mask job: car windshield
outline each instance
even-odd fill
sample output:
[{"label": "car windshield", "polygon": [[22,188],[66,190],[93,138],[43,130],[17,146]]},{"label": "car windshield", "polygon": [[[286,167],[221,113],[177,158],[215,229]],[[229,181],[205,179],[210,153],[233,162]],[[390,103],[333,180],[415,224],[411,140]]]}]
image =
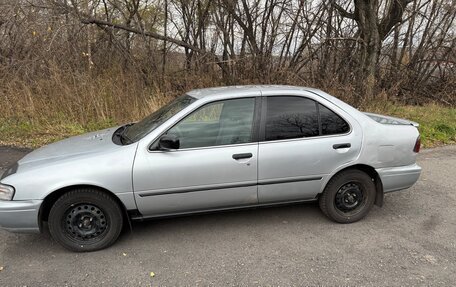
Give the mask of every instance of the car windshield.
[{"label": "car windshield", "polygon": [[192,103],[196,101],[196,99],[187,95],[179,97],[162,107],[134,125],[131,125],[125,132],[125,137],[131,141],[131,142],[135,142],[141,139],[170,118],[188,106]]}]

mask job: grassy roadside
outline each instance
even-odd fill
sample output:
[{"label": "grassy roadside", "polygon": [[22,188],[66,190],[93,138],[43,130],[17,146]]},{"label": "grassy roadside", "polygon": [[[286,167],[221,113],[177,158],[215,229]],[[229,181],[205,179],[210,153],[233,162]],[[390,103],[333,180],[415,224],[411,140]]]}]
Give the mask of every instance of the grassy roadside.
[{"label": "grassy roadside", "polygon": [[[82,124],[68,121],[64,119],[40,121],[36,120],[23,120],[0,117],[0,145],[5,145],[21,147],[35,148],[67,137],[101,129],[114,126],[118,124],[115,120],[107,120],[92,122],[86,124]],[[452,144],[456,143],[456,108],[443,107],[437,105],[415,106],[399,106],[389,102],[382,102],[373,104],[363,110],[371,112],[389,115],[412,120],[420,123],[420,130],[423,147],[428,148],[448,144]]]},{"label": "grassy roadside", "polygon": [[94,122],[84,125],[76,123],[61,121],[30,121],[7,119],[0,118],[0,146],[12,146],[19,147],[36,148],[68,137],[102,129],[118,125],[115,122],[110,120]]}]

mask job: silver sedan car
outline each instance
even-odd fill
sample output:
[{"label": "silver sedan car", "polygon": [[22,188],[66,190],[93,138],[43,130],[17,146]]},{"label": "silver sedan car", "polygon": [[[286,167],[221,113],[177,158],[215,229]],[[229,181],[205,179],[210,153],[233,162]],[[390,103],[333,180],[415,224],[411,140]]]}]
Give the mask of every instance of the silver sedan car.
[{"label": "silver sedan car", "polygon": [[12,166],[2,175],[0,183],[0,227],[13,232],[40,232],[46,222],[53,239],[72,251],[93,251],[108,247],[116,241],[124,225],[130,221],[185,214],[309,201],[318,201],[323,213],[335,222],[350,223],[363,219],[375,203],[381,207],[384,193],[408,188],[418,180],[421,169],[415,162],[420,146],[418,124],[407,120],[378,115],[363,113],[336,98],[316,89],[286,86],[239,86],[194,90],[176,99],[139,122],[74,137],[42,147],[28,154]]}]

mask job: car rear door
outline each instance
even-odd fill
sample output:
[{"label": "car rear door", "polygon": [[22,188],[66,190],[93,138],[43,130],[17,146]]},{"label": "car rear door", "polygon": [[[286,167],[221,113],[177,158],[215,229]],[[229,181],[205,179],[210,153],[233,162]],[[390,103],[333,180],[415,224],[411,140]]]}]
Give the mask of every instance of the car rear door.
[{"label": "car rear door", "polygon": [[197,109],[171,128],[165,133],[179,138],[181,146],[178,150],[166,151],[155,149],[153,144],[151,150],[138,150],[133,170],[135,197],[139,211],[145,216],[157,216],[220,209],[257,204],[257,165],[258,153],[257,130],[255,122],[256,98],[250,97],[217,101],[205,105]]},{"label": "car rear door", "polygon": [[263,98],[261,127],[259,149],[258,186],[258,198],[260,204],[287,201],[294,201],[314,199],[321,190],[326,178],[336,169],[356,159],[359,153],[361,145],[361,136],[360,132],[354,132],[353,127],[348,120],[314,99],[301,96],[268,96]]}]

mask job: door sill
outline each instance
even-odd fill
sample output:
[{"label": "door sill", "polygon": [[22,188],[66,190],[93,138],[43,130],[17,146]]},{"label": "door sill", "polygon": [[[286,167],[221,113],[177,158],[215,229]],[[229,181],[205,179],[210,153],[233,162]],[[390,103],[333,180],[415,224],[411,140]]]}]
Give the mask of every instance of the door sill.
[{"label": "door sill", "polygon": [[228,207],[209,209],[192,211],[176,213],[169,213],[165,214],[151,215],[147,216],[137,215],[130,220],[136,221],[140,221],[157,219],[174,217],[187,216],[200,214],[213,213],[228,211],[232,211],[248,209],[264,208],[276,206],[297,204],[301,203],[317,201],[317,198],[312,198],[314,199],[297,200],[281,202],[277,202],[257,204],[240,206]]}]

